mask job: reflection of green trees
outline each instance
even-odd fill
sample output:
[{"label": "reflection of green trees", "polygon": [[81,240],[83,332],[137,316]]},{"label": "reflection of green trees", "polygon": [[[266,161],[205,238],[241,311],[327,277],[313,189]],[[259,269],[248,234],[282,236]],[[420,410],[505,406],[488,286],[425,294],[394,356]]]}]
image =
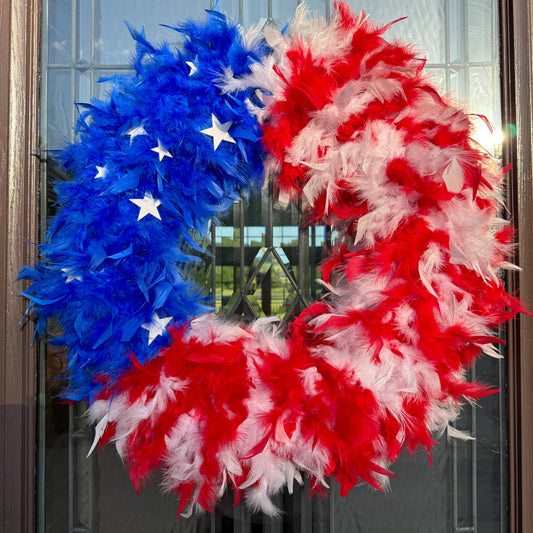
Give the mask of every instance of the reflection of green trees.
[{"label": "reflection of green trees", "polygon": [[189,268],[189,270],[187,278],[193,281],[200,287],[204,290],[205,294],[208,295],[210,291],[211,279],[211,264],[207,262],[203,262],[199,261],[197,265],[194,267]]},{"label": "reflection of green trees", "polygon": [[225,247],[238,247],[239,243],[238,239],[235,239],[231,237],[222,237],[221,240],[220,246]]},{"label": "reflection of green trees", "polygon": [[[274,257],[270,256],[270,268],[260,268],[247,288],[246,298],[258,316],[263,317],[266,313],[283,318],[291,310],[291,306],[297,297],[296,290],[287,278],[287,274]],[[229,311],[238,300],[241,291],[240,248],[240,239],[237,232],[230,237],[220,236],[216,246],[215,289],[215,306],[217,312],[223,310]],[[212,258],[207,251],[204,255],[196,250],[189,250],[190,254],[198,256],[199,261],[185,265],[186,277],[204,290],[206,297],[212,294]],[[248,280],[258,266],[256,258],[259,251],[265,247],[265,233],[246,243],[244,249],[244,261],[245,265],[244,280]],[[290,264],[286,265],[295,283],[298,279],[299,243],[297,237],[279,244],[283,256]],[[319,253],[315,251],[311,264],[304,267],[309,269],[308,275],[304,276],[310,285],[302,288],[303,293],[314,299],[319,297],[323,290],[314,280],[321,275],[319,268],[315,263]],[[204,250],[209,250],[211,242],[210,237],[202,240],[197,237],[196,241]]]},{"label": "reflection of green trees", "polygon": [[[295,289],[288,281],[282,267],[274,263],[271,267],[266,275],[262,275],[256,276],[250,284],[247,291],[247,297],[258,316],[265,316],[261,303],[262,298],[261,295],[262,286],[268,276],[268,285],[267,289],[270,295],[270,303],[271,313],[282,318],[288,310],[295,296]],[[235,287],[235,268],[231,265],[216,265],[217,292],[216,305],[217,312],[221,309],[229,298],[239,287]],[[247,279],[250,273],[248,268],[244,279]],[[294,276],[297,276],[297,269],[293,269]]]},{"label": "reflection of green trees", "polygon": [[[228,248],[240,248],[240,242],[238,237],[221,237],[219,242],[217,242],[217,247]],[[253,247],[260,248],[265,245],[265,237],[263,233],[261,240],[251,240],[247,246]],[[287,247],[298,247],[298,239],[296,238],[289,241],[281,240],[280,244],[278,244],[284,248]]]}]

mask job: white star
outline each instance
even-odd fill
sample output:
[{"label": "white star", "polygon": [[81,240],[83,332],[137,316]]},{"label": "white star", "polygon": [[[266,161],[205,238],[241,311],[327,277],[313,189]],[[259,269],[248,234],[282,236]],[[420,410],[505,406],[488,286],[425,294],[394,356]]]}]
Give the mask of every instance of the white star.
[{"label": "white star", "polygon": [[191,61],[187,61],[186,63],[190,68],[189,78],[191,76],[192,76],[198,72],[198,69],[196,65]]},{"label": "white star", "polygon": [[166,330],[166,327],[173,317],[164,317],[160,318],[155,312],[152,316],[152,319],[150,323],[144,323],[141,327],[149,332],[149,336],[148,345],[149,345],[154,341],[157,336],[162,336]]},{"label": "white star", "polygon": [[222,125],[214,114],[212,114],[212,127],[207,129],[203,130],[200,132],[213,138],[214,150],[216,150],[222,141],[226,141],[231,143],[235,143],[235,141],[228,132],[234,122],[230,121],[223,124]]},{"label": "white star", "polygon": [[130,144],[136,136],[144,135],[148,135],[146,131],[142,125],[130,128],[125,134],[125,135],[130,136]]},{"label": "white star", "polygon": [[107,170],[106,166],[100,167],[102,166],[96,166],[96,168],[98,172],[95,176],[94,179],[104,178],[107,174]]},{"label": "white star", "polygon": [[143,199],[131,199],[129,200],[140,208],[138,216],[138,222],[140,220],[149,214],[160,220],[162,220],[157,208],[161,205],[160,200],[153,198],[150,194],[146,193]]},{"label": "white star", "polygon": [[158,140],[158,146],[151,149],[153,151],[159,154],[159,161],[163,161],[162,160],[165,156],[170,158],[174,157],[168,151],[161,143],[159,139]]},{"label": "white star", "polygon": [[72,268],[62,268],[64,269],[60,269],[67,275],[66,282],[67,283],[69,283],[75,280],[80,281],[82,281],[82,277],[78,275],[79,276],[70,275],[73,270]]}]

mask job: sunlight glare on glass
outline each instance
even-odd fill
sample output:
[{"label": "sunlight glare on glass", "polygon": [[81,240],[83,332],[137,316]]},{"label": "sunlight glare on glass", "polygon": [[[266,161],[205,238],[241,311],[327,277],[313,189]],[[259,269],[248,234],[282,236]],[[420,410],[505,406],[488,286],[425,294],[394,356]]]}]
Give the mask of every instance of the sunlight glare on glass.
[{"label": "sunlight glare on glass", "polygon": [[504,138],[504,133],[500,127],[494,128],[492,132],[486,123],[481,121],[475,124],[472,137],[481,147],[489,152],[492,156],[497,157],[501,155]]}]

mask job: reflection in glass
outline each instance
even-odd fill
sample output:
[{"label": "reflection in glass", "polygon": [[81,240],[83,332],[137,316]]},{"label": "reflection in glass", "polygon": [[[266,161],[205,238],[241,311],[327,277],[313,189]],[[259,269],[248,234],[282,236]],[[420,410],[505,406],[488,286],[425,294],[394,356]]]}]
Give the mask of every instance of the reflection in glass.
[{"label": "reflection in glass", "polygon": [[420,55],[427,58],[429,64],[441,64],[446,62],[446,41],[445,36],[446,0],[418,0],[414,2],[398,2],[394,0],[350,0],[349,4],[355,11],[364,11],[374,20],[382,24],[387,24],[397,19],[407,17],[407,19],[400,21],[389,29],[385,35],[386,40],[399,39],[403,42],[415,43]]},{"label": "reflection in glass", "polygon": [[47,129],[46,133],[47,143],[46,149],[57,149],[62,147],[65,143],[69,141],[73,130],[73,110],[71,88],[71,70],[66,69],[51,69],[48,75],[47,100]]},{"label": "reflection in glass", "polygon": [[72,0],[50,0],[48,3],[48,27],[47,31],[48,39],[48,62],[52,64],[57,64],[70,65],[72,54],[72,33],[71,29],[72,11]]},{"label": "reflection in glass", "polygon": [[133,6],[131,2],[99,0],[93,0],[95,7],[94,61],[99,64],[128,65],[134,44],[131,36],[125,24],[125,20],[139,32],[144,26],[147,35],[152,42],[159,42],[164,40],[173,43],[178,43],[180,39],[177,33],[160,25],[165,24],[172,26],[187,17],[202,18],[205,9],[209,9],[211,5],[210,0],[200,0],[184,4],[173,0],[160,0],[155,4],[147,3]]},{"label": "reflection in glass", "polygon": [[496,24],[495,25],[497,5],[491,0],[468,0],[468,30],[469,58],[471,62],[494,62],[497,55],[497,38],[494,36]]}]

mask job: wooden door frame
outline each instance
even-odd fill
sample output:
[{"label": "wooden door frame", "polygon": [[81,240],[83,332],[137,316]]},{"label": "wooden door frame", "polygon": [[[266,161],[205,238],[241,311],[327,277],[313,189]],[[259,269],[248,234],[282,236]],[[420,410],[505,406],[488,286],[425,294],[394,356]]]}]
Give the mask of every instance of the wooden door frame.
[{"label": "wooden door frame", "polygon": [[0,532],[29,532],[35,530],[35,448],[36,349],[31,345],[32,327],[20,327],[19,322],[23,316],[26,304],[18,292],[23,286],[14,280],[20,267],[34,261],[36,249],[29,243],[38,241],[38,160],[33,156],[39,148],[38,112],[39,108],[40,0],[0,0],[0,269],[0,523]]},{"label": "wooden door frame", "polygon": [[[533,172],[532,157],[533,125],[532,103],[533,71],[532,0],[501,0],[501,22],[502,84],[503,112],[504,124],[516,125],[516,136],[508,138],[504,147],[504,163],[512,163],[507,190],[510,214],[517,231],[518,244],[516,262],[523,268],[522,272],[510,275],[508,281],[509,291],[519,293],[529,309],[533,310]],[[513,320],[508,329],[507,381],[508,391],[508,428],[509,532],[533,532],[533,419],[533,317],[522,315]]]},{"label": "wooden door frame", "polygon": [[[36,382],[36,348],[31,342],[33,328],[18,325],[27,304],[17,293],[23,287],[14,281],[20,265],[31,264],[35,259],[35,248],[29,243],[38,241],[39,164],[35,154],[39,147],[39,113],[40,0],[0,0],[0,140],[0,278],[0,531],[35,532]],[[501,0],[501,17],[502,83],[505,123],[516,125],[517,135],[506,144],[504,158],[514,166],[510,176],[509,203],[512,218],[518,232],[518,261],[524,271],[509,278],[511,291],[520,288],[523,299],[533,310],[533,201],[532,158],[533,122],[532,103],[533,71],[532,0]],[[521,316],[509,325],[508,377],[509,413],[509,532],[514,533],[533,531],[533,368],[533,317]]]}]

